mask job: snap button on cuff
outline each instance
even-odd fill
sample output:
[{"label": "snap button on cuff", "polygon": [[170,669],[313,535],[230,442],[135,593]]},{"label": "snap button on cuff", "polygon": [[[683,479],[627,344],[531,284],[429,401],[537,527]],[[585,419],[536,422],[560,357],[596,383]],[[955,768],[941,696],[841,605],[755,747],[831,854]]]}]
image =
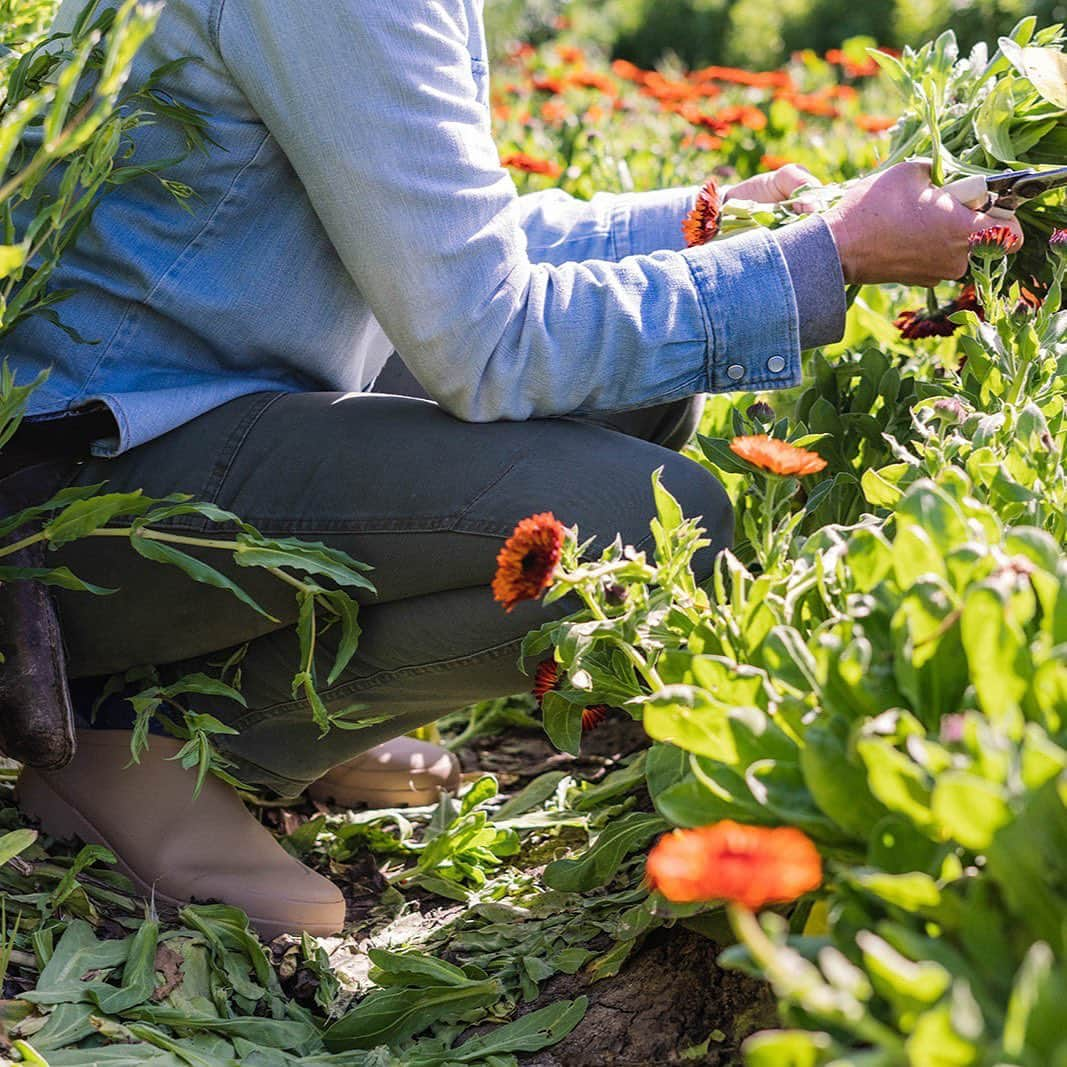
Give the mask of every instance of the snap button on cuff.
[{"label": "snap button on cuff", "polygon": [[786,363],[785,359],[780,356],[773,356],[768,361],[768,369],[773,373],[780,373],[785,369]]},{"label": "snap button on cuff", "polygon": [[745,375],[745,370],[743,366],[738,364],[733,364],[728,367],[726,372],[729,379],[733,381],[739,381],[743,379]]}]

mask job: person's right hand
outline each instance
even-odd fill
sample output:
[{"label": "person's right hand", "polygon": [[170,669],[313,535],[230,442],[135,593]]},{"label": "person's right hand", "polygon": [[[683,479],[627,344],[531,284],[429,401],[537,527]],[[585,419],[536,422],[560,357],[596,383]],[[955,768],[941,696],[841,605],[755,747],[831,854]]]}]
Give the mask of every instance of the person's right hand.
[{"label": "person's right hand", "polygon": [[825,217],[837,244],[846,280],[849,284],[870,284],[888,282],[931,287],[942,281],[962,278],[968,268],[970,234],[998,226],[1009,226],[1017,236],[1013,251],[1022,245],[1023,234],[1016,219],[1000,220],[971,210],[931,183],[929,163],[921,161],[905,162],[856,183]]}]

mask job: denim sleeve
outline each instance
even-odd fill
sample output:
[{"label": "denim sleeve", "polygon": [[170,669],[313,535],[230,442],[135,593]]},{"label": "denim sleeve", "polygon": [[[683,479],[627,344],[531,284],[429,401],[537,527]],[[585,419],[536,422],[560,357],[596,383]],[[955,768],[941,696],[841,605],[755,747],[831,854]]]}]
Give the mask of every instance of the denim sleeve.
[{"label": "denim sleeve", "polygon": [[554,263],[532,260],[515,185],[501,166],[472,64],[470,14],[461,0],[333,0],[317,3],[282,0],[225,0],[218,10],[216,44],[235,81],[289,158],[336,250],[386,334],[427,392],[452,413],[471,422],[638,408],[706,391],[784,388],[800,382],[798,315],[791,276],[780,246],[771,235],[758,231],[704,247]]},{"label": "denim sleeve", "polygon": [[608,259],[616,262],[630,255],[645,254],[664,249],[682,250],[685,246],[681,223],[693,205],[699,186],[619,194],[597,193],[588,201],[577,199],[559,189],[551,189],[525,194],[519,198],[520,221],[527,238],[527,251],[532,262],[558,263],[584,259]]}]

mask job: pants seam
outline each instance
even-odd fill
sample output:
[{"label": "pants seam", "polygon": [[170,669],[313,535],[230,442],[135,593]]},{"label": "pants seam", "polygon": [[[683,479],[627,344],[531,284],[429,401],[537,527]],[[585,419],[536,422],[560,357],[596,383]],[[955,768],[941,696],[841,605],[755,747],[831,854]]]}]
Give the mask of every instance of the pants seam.
[{"label": "pants seam", "polygon": [[[319,692],[323,699],[342,698],[382,686],[402,677],[412,677],[463,666],[470,666],[499,657],[520,646],[524,638],[518,638],[468,655],[407,666],[387,671],[381,671],[367,677],[345,682]],[[291,711],[306,707],[306,700],[296,699],[253,710],[230,723],[234,729],[240,731],[280,717]]]},{"label": "pants seam", "polygon": [[214,468],[204,490],[205,496],[211,503],[216,504],[237,458],[253,429],[262,417],[285,393],[264,393],[258,403],[252,405],[249,411],[232,432],[222,451],[223,462]]}]

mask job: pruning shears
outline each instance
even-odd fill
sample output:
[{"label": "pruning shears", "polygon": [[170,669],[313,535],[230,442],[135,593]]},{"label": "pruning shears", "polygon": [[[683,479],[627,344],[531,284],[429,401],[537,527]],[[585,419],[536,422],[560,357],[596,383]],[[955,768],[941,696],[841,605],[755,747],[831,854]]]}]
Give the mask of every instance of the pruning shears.
[{"label": "pruning shears", "polygon": [[1006,172],[994,175],[975,175],[962,178],[950,183],[944,187],[954,198],[966,206],[995,218],[1010,219],[1021,205],[1050,191],[1067,187],[1067,166],[1044,171],[1026,170]]}]

